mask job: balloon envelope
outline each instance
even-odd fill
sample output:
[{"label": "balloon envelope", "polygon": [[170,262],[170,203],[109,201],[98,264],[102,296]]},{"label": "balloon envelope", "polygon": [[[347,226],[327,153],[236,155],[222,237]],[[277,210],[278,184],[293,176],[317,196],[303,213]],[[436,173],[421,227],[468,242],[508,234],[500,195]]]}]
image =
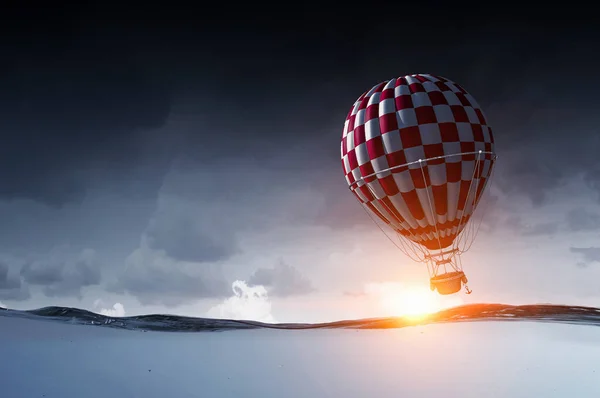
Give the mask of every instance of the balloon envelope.
[{"label": "balloon envelope", "polygon": [[360,202],[373,214],[403,236],[429,250],[444,249],[452,245],[471,217],[490,177],[495,159],[493,134],[482,111],[474,98],[459,85],[443,77],[424,74],[415,74],[385,81],[376,85],[357,99],[346,118],[341,141],[341,159],[347,183]]}]

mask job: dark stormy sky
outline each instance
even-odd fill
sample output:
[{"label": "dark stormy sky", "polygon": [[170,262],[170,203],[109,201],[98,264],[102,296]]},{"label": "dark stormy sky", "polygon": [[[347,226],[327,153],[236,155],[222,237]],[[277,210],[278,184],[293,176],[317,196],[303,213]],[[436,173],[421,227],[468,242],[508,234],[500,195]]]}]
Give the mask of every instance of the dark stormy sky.
[{"label": "dark stormy sky", "polygon": [[346,113],[357,97],[378,82],[405,74],[430,73],[448,77],[465,87],[481,104],[495,132],[498,161],[482,231],[464,261],[475,294],[452,301],[565,302],[600,305],[600,248],[600,75],[600,33],[590,13],[500,8],[485,4],[463,8],[407,3],[338,8],[317,4],[269,6],[220,4],[197,6],[171,3],[137,6],[82,5],[41,9],[7,8],[2,13],[0,84],[0,302],[14,308],[66,305],[122,314],[154,312],[304,321],[383,314],[402,290],[428,287],[426,271],[399,253],[366,216],[346,187],[339,158],[339,142]]}]

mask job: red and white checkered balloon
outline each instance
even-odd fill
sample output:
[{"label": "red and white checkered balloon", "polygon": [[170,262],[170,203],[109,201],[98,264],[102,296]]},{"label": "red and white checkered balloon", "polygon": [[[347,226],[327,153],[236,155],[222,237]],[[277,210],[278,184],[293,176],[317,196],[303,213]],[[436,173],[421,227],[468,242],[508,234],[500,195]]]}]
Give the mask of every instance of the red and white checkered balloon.
[{"label": "red and white checkered balloon", "polygon": [[346,118],[341,141],[341,154],[344,173],[351,190],[366,208],[400,234],[430,250],[444,249],[452,245],[471,217],[485,188],[493,168],[494,139],[485,117],[475,99],[459,85],[445,78],[426,74],[415,74],[389,80],[376,85],[357,99]]}]

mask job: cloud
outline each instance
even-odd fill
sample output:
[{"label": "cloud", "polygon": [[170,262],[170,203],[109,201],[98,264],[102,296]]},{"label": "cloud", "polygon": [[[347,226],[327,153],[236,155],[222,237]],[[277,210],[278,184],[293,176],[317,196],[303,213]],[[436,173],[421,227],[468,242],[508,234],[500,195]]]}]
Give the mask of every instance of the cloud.
[{"label": "cloud", "polygon": [[121,303],[116,303],[110,308],[104,308],[104,304],[105,305],[101,299],[94,300],[94,308],[101,314],[106,316],[115,317],[124,317],[126,313],[124,307]]},{"label": "cloud", "polygon": [[[259,162],[252,159],[228,159],[212,162],[208,164],[183,158],[176,162],[165,178],[159,194],[156,211],[143,234],[149,248],[163,252],[176,261],[207,263],[222,261],[240,253],[239,240],[243,234],[254,234],[288,225],[302,226],[317,223],[326,212],[325,197],[318,189],[319,175],[286,168],[281,157],[297,155],[286,151]],[[346,199],[353,199],[349,193]]]},{"label": "cloud", "polygon": [[212,262],[227,258],[237,252],[237,243],[233,221],[225,220],[218,208],[218,204],[208,203],[200,205],[196,202],[169,195],[161,195],[158,204],[158,208],[145,233],[145,238],[150,249],[164,251],[166,255],[178,261],[197,262]]},{"label": "cloud", "polygon": [[[160,303],[174,307],[186,301],[212,297],[227,297],[230,285],[221,273],[233,256],[244,256],[239,240],[282,228],[299,227],[315,224],[323,212],[324,198],[303,173],[286,170],[282,158],[269,160],[271,167],[261,166],[252,161],[245,163],[229,160],[212,163],[210,169],[196,161],[180,160],[166,176],[157,201],[157,208],[141,237],[140,246],[129,255],[125,268],[118,276],[118,281],[109,286],[111,291],[133,294],[144,304]],[[304,294],[312,289],[310,283],[293,268],[284,265],[280,267],[259,269],[251,281],[261,280],[269,284],[270,295]]]},{"label": "cloud", "polygon": [[[573,32],[571,37],[557,35],[550,41],[533,34],[519,40],[505,40],[513,35],[517,37],[517,31],[504,32],[503,40],[494,40],[495,33],[490,28],[476,37],[464,37],[459,48],[451,46],[436,54],[441,55],[453,53],[466,56],[482,46],[486,48],[486,54],[472,59],[467,67],[452,63],[444,66],[442,74],[458,82],[472,94],[482,106],[494,131],[497,151],[499,155],[494,183],[504,192],[516,196],[526,196],[536,207],[548,203],[548,194],[554,190],[562,188],[566,183],[582,175],[590,188],[600,189],[598,169],[600,165],[596,152],[600,139],[596,133],[597,117],[591,106],[593,93],[600,88],[598,82],[591,83],[585,96],[579,95],[566,87],[553,86],[552,95],[548,95],[548,82],[555,75],[568,76],[576,74],[578,65],[584,64],[588,74],[597,68],[598,62],[585,49],[594,39],[590,36]],[[570,44],[574,39],[583,44],[575,47]],[[511,54],[506,57],[506,48],[511,46]]]},{"label": "cloud", "polygon": [[[136,236],[143,234],[141,247],[129,249],[127,267],[112,286],[115,291],[132,294],[144,303],[165,303],[172,305],[205,297],[228,297],[231,278],[224,278],[220,270],[245,249],[239,246],[257,234],[318,224],[341,228],[372,223],[345,185],[339,158],[339,141],[344,117],[355,98],[377,81],[411,71],[419,71],[437,59],[450,59],[435,72],[453,79],[470,91],[483,106],[495,132],[498,152],[498,174],[493,184],[510,197],[524,195],[539,206],[547,202],[548,193],[582,173],[588,186],[598,190],[598,134],[589,134],[597,124],[587,106],[598,85],[587,81],[590,99],[562,84],[552,84],[553,95],[548,96],[548,84],[560,76],[593,74],[599,64],[584,50],[590,39],[583,38],[581,49],[572,47],[567,40],[548,40],[555,55],[539,55],[543,44],[526,34],[523,40],[494,40],[494,25],[483,35],[448,41],[431,40],[433,51],[421,55],[422,42],[404,50],[420,52],[418,57],[384,58],[390,62],[375,62],[396,36],[371,32],[384,40],[379,48],[360,46],[358,61],[347,66],[332,48],[340,48],[340,38],[353,33],[335,29],[324,37],[317,28],[310,36],[324,45],[302,49],[291,47],[288,56],[274,56],[278,43],[256,45],[256,36],[236,34],[224,39],[234,47],[210,48],[219,51],[228,48],[225,64],[207,62],[201,79],[184,72],[199,70],[190,60],[154,59],[141,48],[129,48],[139,41],[125,41],[122,48],[101,39],[100,50],[90,56],[85,37],[113,37],[109,35],[80,35],[84,42],[66,44],[58,59],[35,54],[5,72],[0,102],[0,126],[9,135],[0,151],[5,181],[0,189],[0,199],[23,197],[58,206],[87,197],[92,201],[104,193],[121,195],[126,192],[158,199],[157,209],[145,231],[136,222]],[[24,267],[22,276],[10,276],[10,283],[19,288],[0,288],[0,295],[23,295],[30,283],[43,287],[47,295],[78,294],[81,286],[99,281],[92,269],[41,258]],[[262,267],[247,279],[248,283],[263,284],[271,296],[297,294],[310,289],[311,283],[294,268]],[[558,228],[555,222],[522,219],[513,225],[520,235],[553,235]],[[30,212],[35,223],[57,231],[58,215],[40,221],[35,211]],[[186,45],[198,40],[165,40],[160,43],[177,42],[177,53],[193,49]],[[320,231],[309,238],[317,241],[330,231]],[[248,264],[242,275],[250,275],[256,266]],[[49,66],[43,71],[28,66],[39,64]],[[70,205],[75,215],[82,207]],[[345,52],[354,44],[341,44]],[[235,68],[238,79],[228,77]],[[503,225],[504,213],[495,226]],[[166,88],[167,79],[176,86]],[[485,54],[474,58],[485,47]]]},{"label": "cloud", "polygon": [[582,261],[578,262],[577,266],[584,268],[595,262],[600,262],[600,247],[582,247],[584,248],[571,247],[570,250],[573,253],[579,254],[582,258]]},{"label": "cloud", "polygon": [[600,215],[596,213],[591,212],[581,207],[573,209],[566,214],[566,219],[567,225],[570,230],[575,232],[588,231],[594,231],[600,229]]},{"label": "cloud", "polygon": [[206,316],[211,318],[243,320],[251,320],[269,323],[274,323],[276,322],[271,312],[271,303],[268,296],[267,290],[262,286],[248,286],[246,282],[238,280],[231,285],[234,294],[223,302],[211,308],[207,311]]},{"label": "cloud", "polygon": [[124,174],[135,177],[136,168],[152,150],[156,160],[167,145],[157,145],[154,131],[165,123],[170,109],[170,99],[163,80],[150,72],[147,66],[115,48],[103,44],[93,52],[62,42],[60,52],[49,49],[57,43],[44,39],[45,52],[33,52],[3,73],[0,82],[5,89],[0,93],[0,128],[10,136],[0,150],[0,177],[3,182],[0,196],[6,199],[25,198],[56,206],[83,199],[89,182],[88,176],[101,171],[108,178],[122,178]]},{"label": "cloud", "polygon": [[345,296],[357,298],[366,296],[366,293],[363,291],[354,292],[352,291],[344,291],[343,294]]},{"label": "cloud", "polygon": [[92,249],[84,249],[77,254],[68,253],[68,247],[62,246],[54,249],[49,253],[36,259],[27,261],[21,269],[20,273],[22,277],[28,284],[42,286],[44,294],[49,297],[73,297],[82,298],[82,288],[90,286],[97,285],[101,282],[101,265],[98,261],[96,252]]},{"label": "cloud", "polygon": [[528,226],[523,230],[522,234],[525,236],[543,236],[554,235],[558,231],[559,227],[558,223],[554,222],[542,222],[544,223],[533,224],[535,225]]},{"label": "cloud", "polygon": [[0,298],[4,300],[24,301],[31,297],[31,296],[28,284],[23,283],[21,278],[18,274],[10,273],[10,267],[5,263],[0,261]]},{"label": "cloud", "polygon": [[[87,170],[105,170],[95,176],[106,181],[126,175],[129,181],[136,180],[142,164],[152,171],[145,178],[160,176],[175,154],[187,153],[206,164],[219,157],[263,159],[293,146],[301,146],[298,157],[291,159],[288,165],[305,169],[318,159],[333,159],[328,165],[339,176],[323,178],[328,184],[343,183],[338,156],[339,137],[344,117],[356,97],[378,81],[412,71],[421,71],[439,59],[447,60],[434,72],[454,79],[472,93],[482,105],[496,132],[499,154],[500,183],[506,191],[528,195],[535,203],[543,204],[548,191],[560,186],[560,181],[582,171],[591,187],[600,187],[594,150],[595,112],[589,112],[590,94],[581,95],[555,84],[548,96],[548,83],[556,76],[569,76],[596,71],[598,62],[586,49],[593,45],[593,37],[582,32],[550,33],[543,40],[531,32],[537,28],[519,25],[497,32],[501,22],[487,21],[480,34],[470,37],[463,32],[445,32],[447,42],[441,45],[438,33],[423,38],[421,43],[405,44],[403,55],[385,53],[396,37],[390,27],[381,26],[361,36],[341,26],[334,29],[316,20],[312,34],[301,39],[293,32],[281,32],[278,40],[265,40],[264,36],[236,23],[236,33],[221,33],[218,45],[199,37],[190,39],[189,28],[163,35],[157,42],[160,49],[148,53],[139,37],[151,37],[155,32],[142,30],[138,39],[114,41],[118,35],[96,34],[100,28],[93,23],[77,26],[79,42],[51,41],[43,34],[29,44],[46,51],[29,51],[27,57],[10,56],[19,46],[8,46],[7,57],[21,60],[4,71],[0,97],[2,130],[14,132],[1,151],[4,170],[13,170],[7,177],[1,193],[5,197],[27,197],[58,205],[83,196],[91,182]],[[219,54],[220,63],[194,50],[199,41],[211,54]],[[176,46],[178,54],[193,53],[194,57],[160,57],[154,54],[171,53]],[[352,51],[359,61],[348,64],[340,54]],[[590,80],[588,93],[594,93],[599,84]],[[422,43],[429,43],[433,51],[422,53]],[[379,46],[356,45],[378,39]],[[186,109],[172,110],[177,103],[185,103]],[[172,125],[162,129],[170,115]],[[51,50],[60,42],[60,51]],[[195,73],[200,65],[204,73]],[[28,172],[27,178],[16,174]]]},{"label": "cloud", "polygon": [[[558,188],[563,177],[562,174],[546,168],[544,166],[545,159],[540,155],[530,157],[526,157],[519,151],[515,151],[499,158],[497,176],[494,181],[506,194],[515,195],[524,195],[528,197],[533,205],[537,207],[544,205],[547,201],[547,194],[552,190]],[[543,150],[552,150],[552,147]]]},{"label": "cloud", "polygon": [[[325,201],[320,186],[329,184],[329,180],[321,181],[322,173],[330,174],[327,170],[322,170],[322,160],[308,165],[301,164],[304,152],[313,150],[299,145],[291,149],[281,148],[273,148],[273,152],[257,160],[251,151],[235,158],[226,157],[209,162],[184,158],[178,160],[167,175],[161,189],[162,200],[159,204],[159,211],[169,212],[171,206],[186,206],[187,216],[206,222],[214,228],[220,225],[239,231],[250,231],[287,223],[296,222],[304,225],[318,220]],[[343,173],[335,166],[335,176],[343,189]]]},{"label": "cloud", "polygon": [[517,215],[510,215],[505,218],[503,222],[506,228],[523,236],[550,236],[556,234],[559,229],[559,224],[556,222],[544,222],[532,224],[525,222],[527,218]]},{"label": "cloud", "polygon": [[282,297],[307,294],[316,291],[310,281],[305,277],[294,267],[280,260],[273,268],[258,268],[248,279],[248,284],[254,286],[264,286],[268,290],[270,295]]},{"label": "cloud", "polygon": [[[593,117],[563,104],[552,103],[540,93],[538,98],[525,98],[522,93],[516,92],[512,103],[495,104],[489,108],[487,113],[491,120],[502,121],[493,125],[500,155],[498,162],[498,175],[495,180],[503,191],[510,194],[527,196],[535,206],[541,206],[547,203],[548,193],[566,186],[568,182],[582,175],[588,187],[599,191],[597,172],[600,166],[593,149],[598,146],[598,138],[593,134],[595,122]],[[511,114],[517,106],[530,109],[531,114],[528,120],[521,122]],[[568,103],[568,98],[556,97]]]},{"label": "cloud", "polygon": [[162,304],[168,307],[174,307],[183,303],[203,298],[226,297],[228,293],[228,285],[224,279],[219,265],[178,261],[168,256],[164,250],[157,250],[151,249],[143,237],[141,245],[127,257],[124,269],[118,273],[117,280],[107,286],[108,291],[119,293],[128,293],[136,297],[143,305]]}]

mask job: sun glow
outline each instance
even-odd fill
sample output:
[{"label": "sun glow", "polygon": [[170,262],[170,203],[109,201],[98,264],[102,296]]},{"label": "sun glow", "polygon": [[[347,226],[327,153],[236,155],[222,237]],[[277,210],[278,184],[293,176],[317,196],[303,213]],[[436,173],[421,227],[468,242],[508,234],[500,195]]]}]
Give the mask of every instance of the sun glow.
[{"label": "sun glow", "polygon": [[436,298],[434,293],[426,289],[408,288],[398,293],[395,299],[394,305],[396,306],[398,315],[408,316],[413,317],[418,316],[422,316],[439,311],[442,307]]},{"label": "sun glow", "polygon": [[439,311],[443,309],[462,304],[462,300],[457,297],[442,297],[423,286],[405,286],[395,283],[372,284],[369,289],[371,294],[375,296],[386,316],[400,316],[414,318],[420,318]]},{"label": "sun glow", "polygon": [[440,310],[441,306],[432,292],[425,289],[421,289],[414,287],[410,287],[397,290],[396,292],[392,292],[386,297],[382,297],[383,302],[382,304],[389,309],[392,315],[398,316],[419,317],[425,316],[428,314],[434,313]]}]

